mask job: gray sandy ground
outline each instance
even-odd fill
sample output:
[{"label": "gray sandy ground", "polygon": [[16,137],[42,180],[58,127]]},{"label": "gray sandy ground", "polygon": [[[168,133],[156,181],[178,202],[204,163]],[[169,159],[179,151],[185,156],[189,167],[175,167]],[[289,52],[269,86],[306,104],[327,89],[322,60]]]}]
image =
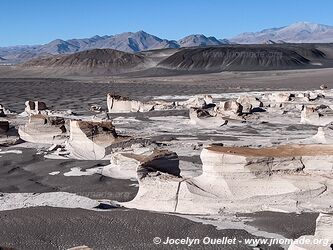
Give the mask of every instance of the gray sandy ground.
[{"label": "gray sandy ground", "polygon": [[244,222],[263,231],[280,234],[287,238],[292,239],[298,238],[303,235],[313,235],[315,231],[316,224],[316,220],[319,214],[317,213],[304,213],[300,214],[290,213],[282,213],[265,211],[263,212],[250,213],[242,214],[237,215],[241,217],[246,217],[254,220],[249,221]]},{"label": "gray sandy ground", "polygon": [[[234,245],[204,245],[202,244],[189,247],[182,245],[165,245],[161,244],[157,246],[153,242],[153,237],[159,237],[163,240],[166,240],[166,236],[173,238],[195,238],[202,239],[207,236],[211,238],[234,237],[238,240],[255,237],[243,230],[217,230],[214,226],[193,222],[186,219],[170,215],[137,210],[128,210],[116,209],[104,212],[88,211],[80,209],[50,208],[52,207],[40,207],[36,208],[30,208],[7,211],[0,212],[0,220],[1,224],[0,231],[0,245],[17,249],[65,249],[76,246],[82,245],[86,245],[95,249],[236,249],[253,249],[251,247],[240,244]],[[276,246],[269,248],[263,246],[263,249],[281,249]]]},{"label": "gray sandy ground", "polygon": [[[95,199],[109,199],[121,201],[127,201],[133,199],[137,192],[137,187],[130,185],[137,182],[126,180],[115,179],[103,176],[97,174],[85,176],[64,176],[63,174],[70,171],[74,167],[80,167],[83,171],[89,168],[101,166],[109,164],[109,161],[93,161],[65,160],[44,159],[43,155],[37,155],[35,149],[18,148],[23,154],[3,154],[0,160],[0,192],[15,193],[57,192],[58,191],[69,192]],[[55,171],[60,171],[59,175],[50,175],[48,174]]]}]

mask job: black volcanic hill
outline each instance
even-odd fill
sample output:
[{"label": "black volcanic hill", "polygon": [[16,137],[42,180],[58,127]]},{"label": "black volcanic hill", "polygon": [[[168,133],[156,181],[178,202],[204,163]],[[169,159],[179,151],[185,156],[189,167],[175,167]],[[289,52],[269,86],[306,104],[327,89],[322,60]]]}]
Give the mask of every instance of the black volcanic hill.
[{"label": "black volcanic hill", "polygon": [[[195,48],[186,48],[179,51],[158,63],[158,67],[172,69],[187,71],[208,71],[215,72],[227,70],[228,71],[233,71],[270,70],[298,69],[305,68],[333,67],[332,58],[328,58],[324,52],[317,48],[315,44],[269,44],[271,45],[262,44],[260,45],[227,45],[215,47]],[[332,52],[333,48],[331,44],[328,48]]]},{"label": "black volcanic hill", "polygon": [[111,49],[93,49],[72,54],[68,55],[61,55],[53,56],[45,58],[40,58],[31,60],[23,64],[22,67],[27,68],[35,68],[39,69],[44,68],[53,71],[58,71],[63,74],[70,74],[77,73],[75,74],[88,73],[117,73],[125,71],[129,71],[139,66],[144,63],[144,57],[134,54],[115,50]]}]

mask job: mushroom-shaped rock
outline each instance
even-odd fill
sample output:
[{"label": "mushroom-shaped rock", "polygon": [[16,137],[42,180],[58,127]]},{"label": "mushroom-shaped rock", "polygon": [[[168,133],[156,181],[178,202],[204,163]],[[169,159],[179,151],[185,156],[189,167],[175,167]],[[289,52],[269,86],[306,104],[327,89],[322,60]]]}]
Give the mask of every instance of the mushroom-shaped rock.
[{"label": "mushroom-shaped rock", "polygon": [[59,117],[50,117],[45,115],[39,114],[35,114],[37,115],[32,114],[29,118],[28,124],[19,127],[18,133],[19,133],[21,139],[28,142],[46,144],[63,144],[68,138],[68,131],[67,126],[64,119]]},{"label": "mushroom-shaped rock", "polygon": [[139,184],[139,190],[136,196],[132,201],[123,203],[124,206],[129,207],[155,210],[164,211],[176,211],[177,205],[177,197],[180,185],[183,180],[180,176],[179,160],[177,154],[173,152],[162,150],[164,151],[154,151],[149,157],[140,157],[139,161],[141,162],[137,169],[137,176]]},{"label": "mushroom-shaped rock", "polygon": [[[328,183],[333,184],[331,178],[320,176],[318,180],[311,175],[302,174],[302,169],[311,168],[312,164],[322,165],[315,162],[309,164],[303,161],[304,157],[315,157],[319,160],[326,162],[332,166],[332,160],[330,156],[333,152],[333,145],[286,145],[272,148],[245,148],[212,146],[204,149],[201,154],[202,166],[202,175],[192,178],[181,178],[173,173],[162,173],[142,164],[138,169],[139,191],[134,200],[123,204],[127,207],[170,212],[204,214],[209,213],[218,213],[222,210],[227,211],[240,212],[273,209],[284,209],[288,211],[297,211],[297,203],[305,203],[317,198],[327,190]],[[332,173],[332,169],[326,169],[326,177]],[[315,205],[325,207],[327,203],[320,202]]]}]

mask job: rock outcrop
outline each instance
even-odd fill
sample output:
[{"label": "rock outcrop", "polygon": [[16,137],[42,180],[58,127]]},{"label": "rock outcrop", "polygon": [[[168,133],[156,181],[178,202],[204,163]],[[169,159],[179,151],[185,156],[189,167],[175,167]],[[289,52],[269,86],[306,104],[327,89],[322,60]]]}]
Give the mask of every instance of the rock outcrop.
[{"label": "rock outcrop", "polygon": [[65,119],[58,117],[50,117],[46,115],[38,114],[30,114],[29,120],[27,124],[19,127],[18,132],[21,139],[28,142],[44,144],[63,144],[68,138],[68,127],[66,124]]},{"label": "rock outcrop", "polygon": [[268,98],[271,102],[282,103],[290,101],[292,96],[290,93],[286,92],[274,92],[270,94],[269,93]]},{"label": "rock outcrop", "polygon": [[[333,184],[331,179],[325,176],[332,175],[333,151],[333,145],[289,145],[272,148],[245,148],[212,146],[202,150],[201,157],[203,174],[197,177],[186,179],[181,178],[173,173],[165,173],[157,175],[142,175],[138,172],[140,188],[136,198],[132,201],[122,204],[128,207],[169,212],[205,214],[210,213],[218,213],[222,211],[243,212],[277,209],[282,209],[286,211],[298,211],[304,208],[308,210],[307,203],[312,200],[311,205],[324,210],[332,211],[329,203],[314,201],[325,192],[333,192],[327,188]],[[329,167],[322,166],[324,162]],[[303,174],[307,168],[307,175]],[[329,194],[325,199],[329,199]]]},{"label": "rock outcrop", "polygon": [[114,95],[109,93],[108,95],[107,93],[107,102],[108,112],[111,113],[117,113],[138,112],[146,112],[150,111],[154,109],[154,103],[145,103],[140,101],[134,100],[124,97],[118,95]]},{"label": "rock outcrop", "polygon": [[259,99],[254,96],[248,95],[242,95],[238,97],[237,102],[243,107],[242,110],[243,113],[251,113],[252,110],[258,108],[262,107],[263,105],[263,104]]},{"label": "rock outcrop", "polygon": [[325,126],[332,122],[333,122],[333,110],[326,106],[305,106],[302,111],[301,114],[301,123],[304,124],[308,124],[320,126]]},{"label": "rock outcrop", "polygon": [[115,178],[122,179],[126,179],[137,178],[139,175],[139,178],[143,178],[147,171],[157,171],[173,173],[173,174],[178,175],[180,174],[178,154],[165,150],[152,150],[154,151],[145,152],[144,154],[124,153],[114,153],[111,157],[111,164],[103,168],[103,175]]},{"label": "rock outcrop", "polygon": [[331,123],[324,127],[319,127],[318,130],[317,134],[315,135],[311,138],[314,142],[324,144],[333,144],[333,123]]},{"label": "rock outcrop", "polygon": [[212,109],[211,109],[210,109],[190,108],[189,113],[190,120],[190,124],[196,125],[201,127],[210,128],[216,128],[224,125],[228,122],[226,120],[222,118],[222,115],[217,113]]},{"label": "rock outcrop", "polygon": [[34,115],[43,113],[46,114],[47,107],[45,103],[40,101],[26,101],[25,104],[25,112],[29,115]]},{"label": "rock outcrop", "polygon": [[208,95],[205,95],[201,96],[195,96],[185,101],[178,102],[177,105],[177,106],[181,106],[185,108],[205,108],[210,105],[213,105],[213,100],[212,96]]},{"label": "rock outcrop", "polygon": [[216,108],[215,110],[219,113],[225,116],[229,117],[234,118],[242,114],[243,110],[243,106],[237,102],[233,100],[228,100],[230,101],[226,101],[220,102],[220,103]]},{"label": "rock outcrop", "polygon": [[70,152],[70,156],[77,159],[88,160],[98,160],[105,159],[106,157],[111,155],[112,147],[118,143],[130,140],[130,137],[118,136],[112,123],[112,121],[88,121],[70,120],[70,136],[66,146],[67,150]]}]

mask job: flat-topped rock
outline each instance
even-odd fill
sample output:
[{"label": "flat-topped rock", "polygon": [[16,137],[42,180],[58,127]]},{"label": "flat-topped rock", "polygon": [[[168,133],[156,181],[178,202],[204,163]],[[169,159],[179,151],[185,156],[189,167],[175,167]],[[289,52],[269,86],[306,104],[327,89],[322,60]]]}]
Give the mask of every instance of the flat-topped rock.
[{"label": "flat-topped rock", "polygon": [[313,199],[313,203],[325,210],[332,210],[326,202],[316,204],[319,199],[328,199],[329,195],[325,196],[319,196],[324,192],[333,193],[329,187],[333,186],[333,181],[327,177],[333,174],[333,157],[333,145],[287,145],[278,147],[264,148],[256,148],[211,146],[203,149],[200,156],[202,163],[202,174],[193,178],[181,178],[173,173],[166,173],[158,175],[145,175],[141,177],[139,182],[140,186],[138,194],[134,200],[123,204],[128,207],[169,212],[206,214],[204,213],[219,213],[220,211],[241,212],[281,209],[294,212],[301,208],[297,204],[305,204]]}]

